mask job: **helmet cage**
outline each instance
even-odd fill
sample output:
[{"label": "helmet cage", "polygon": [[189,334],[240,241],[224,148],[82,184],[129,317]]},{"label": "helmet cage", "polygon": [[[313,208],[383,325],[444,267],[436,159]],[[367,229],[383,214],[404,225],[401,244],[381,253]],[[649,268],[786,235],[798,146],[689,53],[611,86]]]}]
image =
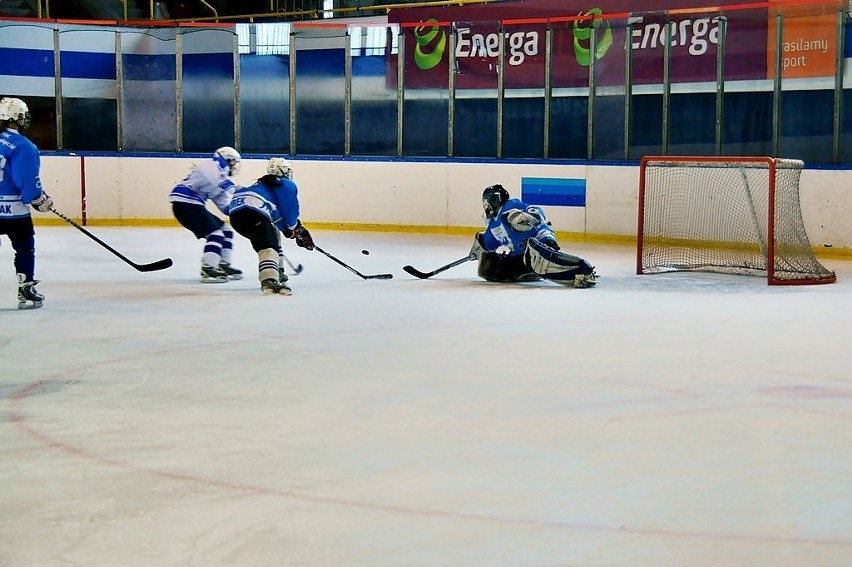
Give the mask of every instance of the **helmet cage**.
[{"label": "helmet cage", "polygon": [[241,160],[242,159],[238,151],[231,147],[225,146],[217,149],[214,153],[214,157],[220,158],[224,160],[228,166],[229,170],[229,176],[233,176],[239,171]]},{"label": "helmet cage", "polygon": [[508,191],[501,184],[496,184],[486,188],[483,193],[482,197],[483,207],[486,218],[491,219],[496,218],[500,209],[509,199]]}]

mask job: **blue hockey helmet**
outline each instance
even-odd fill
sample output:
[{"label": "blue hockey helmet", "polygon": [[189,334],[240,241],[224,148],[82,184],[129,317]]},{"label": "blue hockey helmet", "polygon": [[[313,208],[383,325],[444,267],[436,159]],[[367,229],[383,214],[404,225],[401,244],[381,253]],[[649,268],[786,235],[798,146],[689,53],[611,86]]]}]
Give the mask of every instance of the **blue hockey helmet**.
[{"label": "blue hockey helmet", "polygon": [[483,207],[485,215],[488,219],[492,219],[496,217],[500,209],[509,199],[509,192],[500,184],[496,184],[485,188],[482,195]]}]

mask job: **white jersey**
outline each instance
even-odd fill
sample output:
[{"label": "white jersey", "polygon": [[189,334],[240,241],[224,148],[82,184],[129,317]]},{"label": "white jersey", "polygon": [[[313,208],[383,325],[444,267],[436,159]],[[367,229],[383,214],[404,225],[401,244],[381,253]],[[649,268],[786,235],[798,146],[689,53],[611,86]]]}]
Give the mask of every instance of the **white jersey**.
[{"label": "white jersey", "polygon": [[172,189],[169,198],[170,203],[180,202],[205,206],[206,200],[211,200],[223,214],[228,214],[231,200],[236,187],[228,176],[229,167],[223,158],[215,157],[209,160],[197,164],[183,180]]}]

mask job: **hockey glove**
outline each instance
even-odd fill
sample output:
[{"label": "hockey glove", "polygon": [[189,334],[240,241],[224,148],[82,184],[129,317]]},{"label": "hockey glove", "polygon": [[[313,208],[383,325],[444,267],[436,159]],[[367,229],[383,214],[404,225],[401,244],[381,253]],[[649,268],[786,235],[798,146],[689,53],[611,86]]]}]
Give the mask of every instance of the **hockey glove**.
[{"label": "hockey glove", "polygon": [[314,243],[311,235],[309,231],[303,226],[299,223],[295,229],[293,230],[294,236],[297,246],[310,250],[314,250]]},{"label": "hockey glove", "polygon": [[49,212],[53,206],[53,202],[51,198],[43,191],[42,194],[36,199],[31,202],[31,204],[34,208],[40,212]]}]

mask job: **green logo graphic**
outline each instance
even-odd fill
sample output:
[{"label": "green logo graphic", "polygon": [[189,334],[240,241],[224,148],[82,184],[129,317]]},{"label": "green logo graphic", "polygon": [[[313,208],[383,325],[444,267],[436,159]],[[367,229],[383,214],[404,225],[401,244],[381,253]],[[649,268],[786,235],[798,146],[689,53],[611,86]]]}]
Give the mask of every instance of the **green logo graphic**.
[{"label": "green logo graphic", "polygon": [[[580,21],[575,21],[573,25],[574,40],[573,41],[575,57],[579,65],[587,67],[591,64],[591,60],[590,45],[591,29],[593,27],[598,30],[603,30],[603,33],[596,33],[596,38],[595,59],[598,60],[602,58],[610,48],[613,42],[611,25],[609,21],[594,19],[590,22]],[[580,15],[596,17],[602,15],[602,10],[598,8],[593,8]]]},{"label": "green logo graphic", "polygon": [[[437,66],[440,62],[443,56],[447,41],[447,34],[436,25],[429,28],[425,26],[419,26],[413,29],[413,33],[416,44],[414,55],[415,64],[422,70],[428,70]],[[440,35],[440,37],[436,44],[430,49],[429,44]],[[426,23],[437,23],[437,18],[428,19]]]}]

